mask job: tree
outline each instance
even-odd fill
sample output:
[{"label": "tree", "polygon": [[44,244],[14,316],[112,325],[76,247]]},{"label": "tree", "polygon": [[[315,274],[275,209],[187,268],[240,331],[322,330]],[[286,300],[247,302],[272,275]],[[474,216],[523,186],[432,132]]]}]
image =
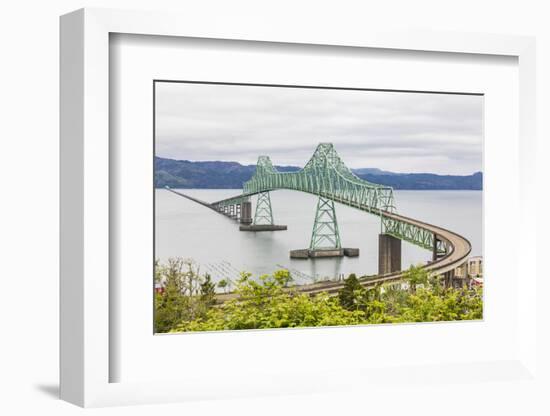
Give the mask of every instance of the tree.
[{"label": "tree", "polygon": [[164,288],[163,293],[157,293],[155,297],[155,330],[158,332],[166,332],[172,327],[174,323],[188,318],[189,302],[189,298],[182,296],[184,290],[184,286],[183,260],[170,258],[167,264],[162,266],[157,263],[155,269],[155,280],[162,284]]},{"label": "tree", "polygon": [[345,280],[344,283],[344,287],[340,290],[338,295],[340,304],[343,307],[349,310],[357,310],[357,308],[361,294],[362,289],[363,289],[360,283],[355,274],[351,273]]},{"label": "tree", "polygon": [[224,279],[223,279],[219,281],[218,282],[217,284],[219,288],[221,288],[226,294],[229,284],[228,280]]},{"label": "tree", "polygon": [[428,284],[428,274],[426,270],[420,266],[411,266],[403,275],[404,280],[409,284],[409,288],[411,293],[415,293],[419,284],[424,286]]},{"label": "tree", "polygon": [[201,301],[205,304],[209,306],[215,303],[215,296],[216,292],[215,290],[216,284],[212,282],[210,274],[205,274],[201,283],[200,284],[200,291]]},{"label": "tree", "polygon": [[293,281],[293,279],[289,271],[285,269],[281,269],[283,270],[278,270],[273,273],[273,278],[277,283],[279,286],[288,287],[289,283]]},{"label": "tree", "polygon": [[155,332],[168,332],[180,321],[191,321],[204,318],[210,306],[214,303],[215,287],[209,275],[200,276],[198,269],[192,260],[179,258],[169,258],[166,264],[161,265],[156,261],[155,270],[155,282],[161,283],[164,289],[161,293],[155,293]]}]

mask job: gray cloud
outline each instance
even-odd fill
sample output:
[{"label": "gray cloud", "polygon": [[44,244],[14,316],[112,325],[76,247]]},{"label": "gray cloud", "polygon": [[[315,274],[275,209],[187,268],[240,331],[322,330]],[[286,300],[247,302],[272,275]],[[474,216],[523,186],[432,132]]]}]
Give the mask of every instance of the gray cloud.
[{"label": "gray cloud", "polygon": [[274,164],[304,166],[319,142],[333,142],[349,168],[372,167],[399,172],[430,172],[446,174],[467,174],[482,170],[483,98],[479,96],[338,90],[173,83],[156,83],[156,156],[190,160],[228,160],[253,165],[260,154],[270,155]]}]

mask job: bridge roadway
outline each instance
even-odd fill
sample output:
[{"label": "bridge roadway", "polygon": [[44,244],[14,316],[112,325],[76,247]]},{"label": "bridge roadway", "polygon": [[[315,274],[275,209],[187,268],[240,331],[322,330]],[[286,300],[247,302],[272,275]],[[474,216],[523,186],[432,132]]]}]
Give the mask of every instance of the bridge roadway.
[{"label": "bridge roadway", "polygon": [[177,191],[167,186],[166,185],[166,190],[195,202],[206,207],[215,211],[220,214],[222,214],[229,217],[229,218],[236,219],[236,217],[227,213],[219,211],[215,205],[205,201],[198,199],[186,194]]},{"label": "bridge roadway", "polygon": [[[368,210],[371,214],[380,215],[393,219],[397,221],[409,224],[433,233],[438,239],[446,243],[448,251],[445,255],[423,266],[429,273],[440,275],[450,272],[463,264],[466,260],[471,251],[471,243],[465,238],[456,233],[444,228],[394,213],[386,211],[376,211]],[[293,288],[303,293],[314,294],[325,292],[331,294],[335,294],[343,288],[343,282],[326,281],[294,286]],[[365,287],[371,287],[377,284],[397,282],[403,278],[404,271],[402,270],[397,272],[360,279],[360,283]],[[191,200],[216,211],[217,212],[226,215],[218,210],[217,206],[224,202],[241,200],[250,196],[245,194],[212,203],[209,203],[171,189],[167,188],[169,191]],[[235,298],[236,294],[231,293],[215,295],[219,303]],[[362,208],[346,202],[348,201],[337,201],[356,208]]]}]

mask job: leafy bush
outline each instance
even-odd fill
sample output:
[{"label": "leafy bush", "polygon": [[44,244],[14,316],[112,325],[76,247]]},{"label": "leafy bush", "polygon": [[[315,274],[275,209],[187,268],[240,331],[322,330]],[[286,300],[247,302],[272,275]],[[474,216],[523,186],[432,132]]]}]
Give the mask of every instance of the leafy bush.
[{"label": "leafy bush", "polygon": [[[482,289],[470,289],[465,287],[460,289],[445,288],[437,278],[429,278],[425,270],[419,267],[411,267],[404,276],[404,283],[365,288],[353,273],[347,278],[341,291],[335,296],[323,293],[310,296],[299,292],[295,286],[289,286],[293,279],[287,270],[279,270],[270,275],[264,275],[255,280],[249,273],[243,273],[237,281],[230,300],[220,304],[215,303],[215,285],[209,276],[200,276],[192,262],[179,259],[170,259],[167,265],[156,267],[156,280],[163,283],[164,291],[156,294],[155,311],[156,331],[161,332],[205,331],[274,328],[286,328],[387,323],[461,320],[482,319]],[[217,286],[225,289],[223,284]]]},{"label": "leafy bush", "polygon": [[181,321],[193,321],[197,319],[203,319],[208,311],[215,301],[215,286],[209,275],[200,276],[197,269],[192,260],[177,258],[170,258],[166,265],[155,264],[155,283],[160,284],[163,290],[155,294],[155,332],[168,332]]}]

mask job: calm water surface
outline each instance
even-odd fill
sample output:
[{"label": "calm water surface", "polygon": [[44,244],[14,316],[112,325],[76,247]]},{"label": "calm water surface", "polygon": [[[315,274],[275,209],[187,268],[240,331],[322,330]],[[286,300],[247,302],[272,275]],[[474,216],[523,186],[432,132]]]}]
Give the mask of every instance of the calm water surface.
[{"label": "calm water surface", "polygon": [[[275,223],[287,225],[289,230],[273,232],[239,232],[237,222],[189,200],[163,189],[157,189],[156,194],[156,228],[155,243],[156,257],[162,261],[170,257],[182,257],[194,259],[202,271],[210,273],[215,281],[225,278],[235,279],[240,271],[248,271],[256,275],[266,274],[282,268],[290,269],[297,280],[302,281],[336,277],[353,273],[360,275],[376,274],[378,265],[378,235],[380,231],[380,221],[378,217],[336,203],[336,209],[342,245],[346,247],[356,247],[360,249],[360,256],[356,258],[293,260],[289,258],[289,250],[305,248],[309,246],[317,200],[316,196],[294,191],[280,190],[271,193]],[[398,213],[450,229],[469,239],[472,244],[472,255],[482,255],[482,191],[394,191]],[[431,253],[403,241],[402,250],[402,267],[429,261]],[[204,190],[185,189],[180,191],[208,202],[239,194],[241,190]],[[257,199],[253,196],[253,210]]]}]

